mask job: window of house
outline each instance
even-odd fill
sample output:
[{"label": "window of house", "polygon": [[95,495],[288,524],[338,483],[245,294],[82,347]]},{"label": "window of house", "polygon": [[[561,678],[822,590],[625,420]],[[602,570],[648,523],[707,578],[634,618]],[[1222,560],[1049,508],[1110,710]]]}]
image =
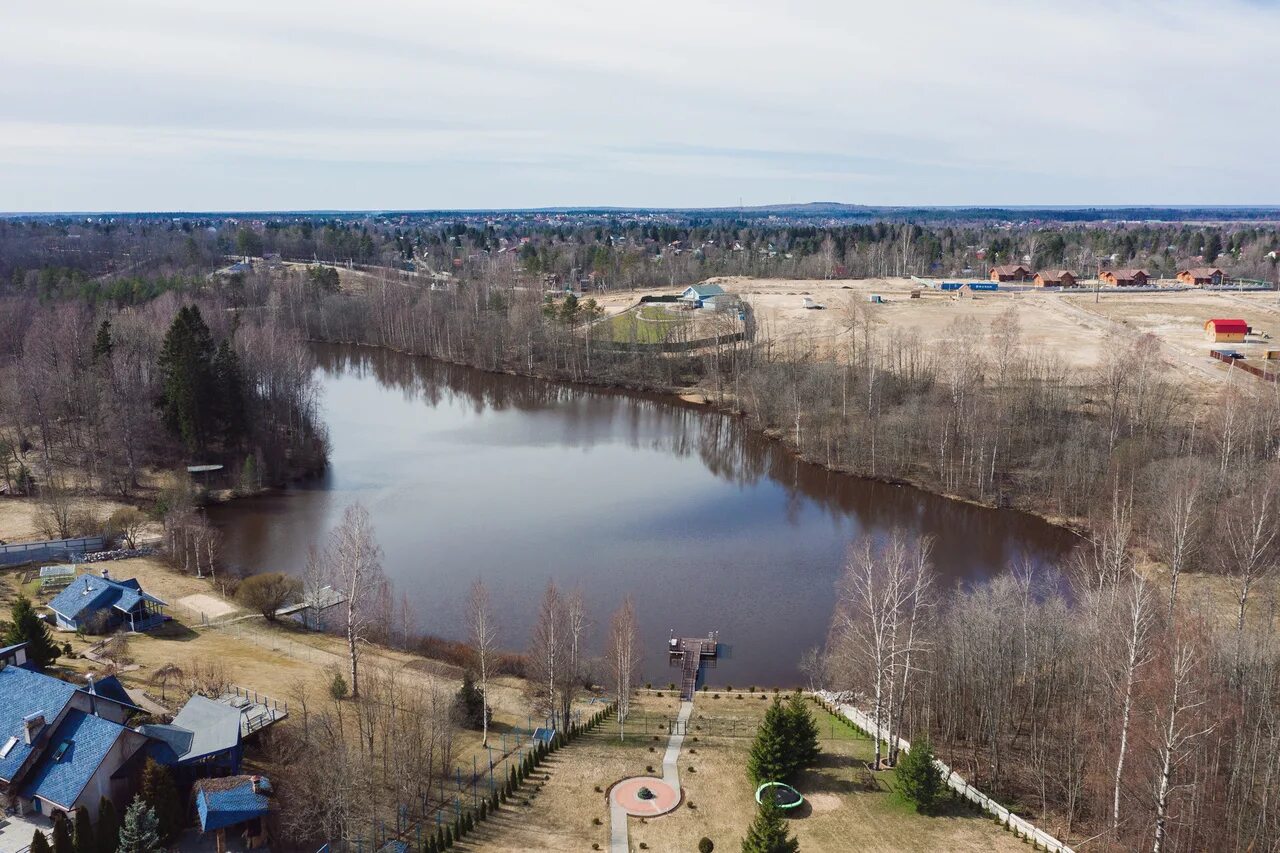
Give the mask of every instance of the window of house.
[{"label": "window of house", "polygon": [[18,742],[19,738],[16,736],[11,736],[0,750],[0,759],[6,758],[9,755],[13,748]]}]

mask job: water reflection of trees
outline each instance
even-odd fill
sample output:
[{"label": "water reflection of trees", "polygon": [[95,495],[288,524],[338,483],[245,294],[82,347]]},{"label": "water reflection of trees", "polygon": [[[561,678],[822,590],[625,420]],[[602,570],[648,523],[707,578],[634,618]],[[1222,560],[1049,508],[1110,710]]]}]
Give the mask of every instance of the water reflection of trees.
[{"label": "water reflection of trees", "polygon": [[584,387],[488,372],[379,349],[317,344],[314,354],[321,369],[333,375],[375,379],[382,387],[398,390],[406,400],[467,407],[476,414],[514,410],[533,416],[554,411],[554,427],[561,442],[583,447],[620,440],[634,448],[646,448],[681,457],[696,457],[714,476],[745,488],[767,478],[786,493],[788,516],[794,523],[806,506],[814,506],[841,523],[852,517],[861,530],[883,530],[895,525],[943,536],[964,547],[966,560],[997,568],[1031,553],[1051,557],[1065,553],[1073,541],[1068,533],[1026,515],[974,506],[903,486],[866,480],[802,461],[778,443],[749,430],[741,419],[643,394]]}]

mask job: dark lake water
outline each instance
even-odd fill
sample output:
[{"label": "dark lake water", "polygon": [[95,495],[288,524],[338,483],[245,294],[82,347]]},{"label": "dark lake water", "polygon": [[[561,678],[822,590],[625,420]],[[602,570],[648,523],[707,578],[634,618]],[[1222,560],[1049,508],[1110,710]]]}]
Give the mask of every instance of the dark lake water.
[{"label": "dark lake water", "polygon": [[415,607],[419,630],[457,639],[466,637],[461,605],[474,578],[484,576],[502,618],[504,647],[524,649],[546,581],[583,589],[593,621],[593,649],[602,653],[609,615],[627,593],[635,598],[645,657],[645,681],[669,682],[664,645],[671,631],[695,637],[715,629],[731,652],[709,679],[713,685],[790,685],[799,683],[798,659],[805,649],[823,643],[847,546],[859,534],[900,525],[936,536],[935,564],[946,583],[980,580],[1024,558],[1042,565],[1061,560],[1076,541],[1069,532],[1019,513],[980,508],[906,488],[861,480],[798,461],[778,444],[751,433],[735,418],[664,400],[492,374],[378,350],[318,345],[316,352],[332,446],[330,471],[321,480],[217,508],[212,518],[227,534],[225,552],[229,562],[257,570],[298,571],[310,544],[320,544],[348,504],[359,499],[371,511],[389,576]]}]

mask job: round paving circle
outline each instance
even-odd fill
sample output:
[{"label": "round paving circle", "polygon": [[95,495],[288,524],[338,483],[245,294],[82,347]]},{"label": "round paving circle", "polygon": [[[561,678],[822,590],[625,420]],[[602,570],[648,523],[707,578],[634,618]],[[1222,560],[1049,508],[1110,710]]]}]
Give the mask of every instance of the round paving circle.
[{"label": "round paving circle", "polygon": [[[621,780],[612,787],[611,796],[614,802],[625,810],[630,816],[649,817],[664,814],[674,809],[680,804],[681,793],[659,778],[643,776]],[[652,799],[641,799],[638,792],[643,788],[648,788],[654,796]]]}]

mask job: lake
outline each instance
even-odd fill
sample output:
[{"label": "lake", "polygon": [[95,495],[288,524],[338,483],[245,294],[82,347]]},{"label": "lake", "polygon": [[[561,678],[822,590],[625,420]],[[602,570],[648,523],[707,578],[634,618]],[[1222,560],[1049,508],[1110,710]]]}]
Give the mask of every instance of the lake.
[{"label": "lake", "polygon": [[644,681],[665,684],[679,673],[666,667],[665,645],[670,633],[699,637],[715,629],[730,652],[708,679],[712,685],[799,685],[799,657],[824,639],[847,549],[854,537],[899,525],[935,536],[934,563],[945,584],[981,580],[1024,558],[1042,566],[1061,561],[1077,540],[1071,533],[1022,513],[978,507],[904,487],[863,480],[799,461],[781,445],[749,431],[740,419],[665,399],[494,374],[379,350],[318,344],[315,348],[331,445],[330,466],[323,478],[215,508],[210,515],[226,535],[225,560],[246,569],[297,571],[353,500],[369,508],[396,592],[408,595],[420,631],[461,640],[467,635],[461,606],[475,577],[485,578],[501,621],[503,647],[525,649],[540,596],[550,578],[563,588],[581,587],[593,620],[591,649],[602,654],[610,615],[627,593],[634,596],[644,653]]}]

